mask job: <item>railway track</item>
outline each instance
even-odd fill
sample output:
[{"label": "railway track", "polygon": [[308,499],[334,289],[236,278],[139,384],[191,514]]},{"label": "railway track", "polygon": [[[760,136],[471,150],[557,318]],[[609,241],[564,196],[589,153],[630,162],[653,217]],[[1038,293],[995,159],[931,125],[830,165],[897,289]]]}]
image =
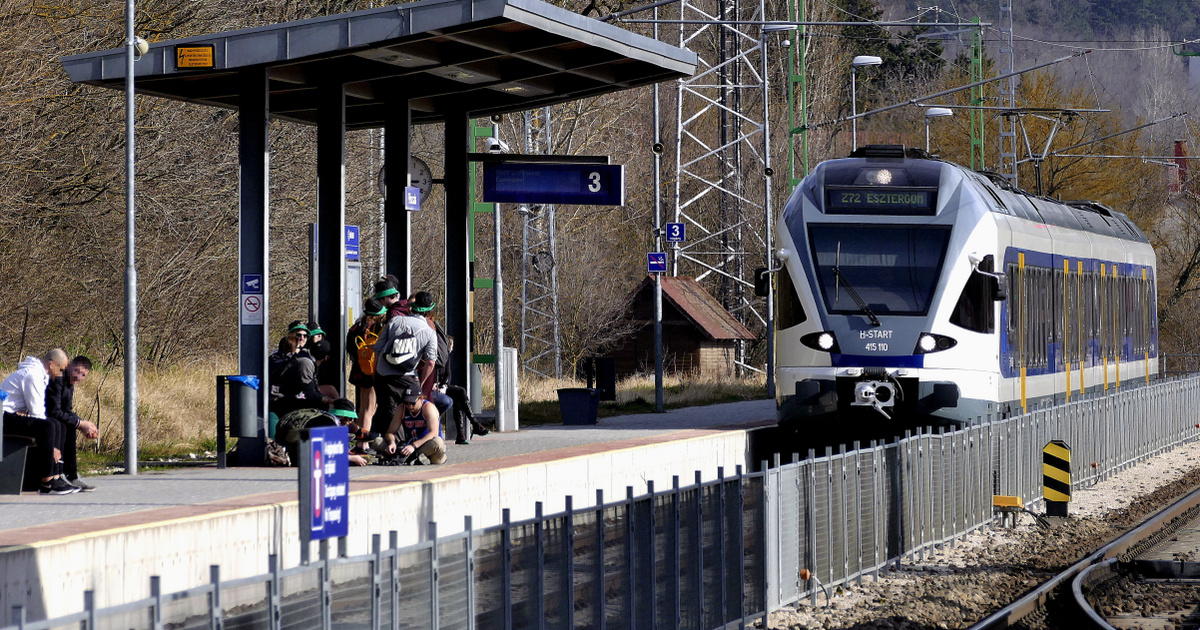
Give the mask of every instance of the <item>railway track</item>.
[{"label": "railway track", "polygon": [[1200,504],[1199,488],[1060,573],[1014,602],[972,626],[971,630],[988,630],[1013,627],[1034,629],[1047,628],[1157,629],[1200,628]]}]

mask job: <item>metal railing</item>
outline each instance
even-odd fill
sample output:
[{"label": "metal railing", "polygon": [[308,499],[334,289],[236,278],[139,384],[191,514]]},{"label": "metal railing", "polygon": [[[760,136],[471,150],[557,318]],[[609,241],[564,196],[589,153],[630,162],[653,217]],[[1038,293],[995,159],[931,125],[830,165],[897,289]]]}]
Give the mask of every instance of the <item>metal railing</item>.
[{"label": "metal railing", "polygon": [[1041,450],[1049,440],[1064,440],[1071,448],[1072,487],[1081,488],[1198,436],[1195,421],[1200,398],[1200,376],[1191,376],[1037,410],[1007,419],[986,419],[958,431],[918,432],[895,442],[817,454],[756,473],[725,477],[681,487],[677,476],[670,490],[635,496],[629,487],[625,499],[606,504],[598,491],[595,505],[576,510],[568,496],[565,512],[544,516],[539,502],[534,519],[511,523],[506,509],[501,524],[476,531],[466,519],[466,532],[440,537],[431,523],[427,542],[398,550],[394,531],[388,549],[374,535],[371,554],[350,558],[338,557],[280,571],[273,556],[269,574],[223,582],[214,566],[209,584],[164,596],[152,577],[148,599],[96,610],[92,592],[86,593],[84,612],[45,621],[26,622],[21,608],[13,609],[13,627],[31,630],[128,630],[261,628],[271,630],[350,628],[515,629],[598,628],[612,629],[745,627],[770,612],[807,596],[815,605],[820,590],[875,575],[882,569],[948,544],[993,521],[991,494],[1019,495],[1027,506],[1041,503]]},{"label": "metal railing", "polygon": [[25,630],[192,630],[234,629],[295,630],[346,628],[435,630],[600,628],[619,630],[656,627],[708,629],[749,626],[765,616],[765,529],[762,473],[744,474],[740,466],[735,477],[726,477],[719,468],[717,480],[681,487],[677,476],[670,490],[635,496],[630,487],[624,500],[606,503],[598,490],[595,505],[576,510],[568,496],[565,512],[543,516],[540,501],[533,519],[511,523],[506,508],[501,525],[475,530],[467,516],[465,532],[438,538],[436,524],[429,524],[428,541],[400,549],[393,531],[389,548],[382,548],[380,535],[373,536],[371,555],[329,558],[280,571],[276,557],[271,555],[268,574],[222,582],[214,565],[209,584],[170,594],[161,594],[158,577],[151,578],[149,598],[96,610],[93,591],[85,592],[85,611],[49,620],[27,622],[22,607],[13,607],[12,627]]},{"label": "metal railing", "polygon": [[[979,423],[957,431],[916,432],[895,443],[814,454],[781,466],[779,460],[767,471],[768,611],[808,597],[815,606],[820,590],[875,575],[888,564],[921,557],[934,547],[949,544],[993,520],[992,494],[1019,496],[1027,507],[1042,502],[1042,449],[1050,440],[1064,440],[1071,448],[1071,477],[1073,489],[1091,485],[1139,462],[1197,438],[1197,411],[1200,407],[1200,376],[1191,376],[1050,407],[1004,419],[983,418]],[[805,569],[814,579],[801,579]]]}]

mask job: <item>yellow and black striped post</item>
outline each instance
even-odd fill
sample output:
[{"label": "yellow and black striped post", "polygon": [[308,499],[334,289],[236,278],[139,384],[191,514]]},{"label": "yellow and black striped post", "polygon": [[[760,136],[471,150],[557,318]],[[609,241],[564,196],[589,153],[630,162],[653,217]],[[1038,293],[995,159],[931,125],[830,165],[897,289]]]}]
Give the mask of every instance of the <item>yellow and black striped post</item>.
[{"label": "yellow and black striped post", "polygon": [[1062,440],[1052,440],[1043,448],[1043,460],[1044,498],[1046,505],[1046,515],[1066,517],[1068,513],[1068,505],[1071,495],[1070,462],[1070,447]]}]

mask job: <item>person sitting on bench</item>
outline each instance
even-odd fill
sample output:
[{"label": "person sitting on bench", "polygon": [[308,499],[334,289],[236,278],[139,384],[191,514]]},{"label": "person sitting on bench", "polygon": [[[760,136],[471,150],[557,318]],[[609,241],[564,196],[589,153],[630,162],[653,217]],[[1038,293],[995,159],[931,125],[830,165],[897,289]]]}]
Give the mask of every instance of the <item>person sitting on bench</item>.
[{"label": "person sitting on bench", "polygon": [[46,392],[46,409],[48,418],[61,424],[63,429],[62,462],[63,466],[62,473],[68,482],[84,491],[90,491],[96,488],[78,477],[77,432],[90,439],[97,439],[98,429],[95,424],[78,416],[73,409],[73,401],[75,386],[86,378],[92,369],[92,362],[87,356],[80,355],[72,359],[65,373],[61,376],[52,378]]},{"label": "person sitting on bench", "polygon": [[35,444],[31,451],[31,472],[40,478],[39,493],[60,495],[80,492],[79,488],[67,482],[61,475],[61,454],[64,430],[62,423],[46,419],[45,395],[50,379],[62,376],[68,364],[68,357],[61,348],[51,349],[42,359],[31,356],[20,362],[18,370],[0,382],[0,390],[8,394],[3,403],[4,434],[34,438]]}]

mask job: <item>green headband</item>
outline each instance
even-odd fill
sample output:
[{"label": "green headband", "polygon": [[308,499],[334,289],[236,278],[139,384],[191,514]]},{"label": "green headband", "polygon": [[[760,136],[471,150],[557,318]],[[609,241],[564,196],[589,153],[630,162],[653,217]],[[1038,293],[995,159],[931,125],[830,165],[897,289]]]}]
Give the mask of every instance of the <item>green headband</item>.
[{"label": "green headband", "polygon": [[324,335],[325,333],[321,328],[317,327],[314,328],[310,330],[310,335],[317,335],[319,334]]},{"label": "green headband", "polygon": [[299,324],[287,330],[289,334],[296,331],[303,331],[311,334],[309,330],[304,324]]},{"label": "green headband", "polygon": [[422,313],[432,311],[437,305],[435,301],[434,303],[427,307],[420,307],[412,306],[412,311]]},{"label": "green headband", "polygon": [[381,306],[381,307],[378,311],[374,312],[369,312],[366,314],[376,316],[378,315],[382,315],[387,313],[387,308]]},{"label": "green headband", "polygon": [[337,409],[333,409],[330,413],[335,416],[352,419],[357,419],[358,417],[357,413],[353,411],[347,410]]},{"label": "green headband", "polygon": [[394,295],[396,295],[400,292],[395,288],[389,288],[375,294],[373,298],[378,299]]}]

